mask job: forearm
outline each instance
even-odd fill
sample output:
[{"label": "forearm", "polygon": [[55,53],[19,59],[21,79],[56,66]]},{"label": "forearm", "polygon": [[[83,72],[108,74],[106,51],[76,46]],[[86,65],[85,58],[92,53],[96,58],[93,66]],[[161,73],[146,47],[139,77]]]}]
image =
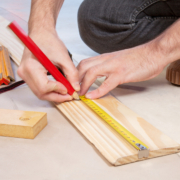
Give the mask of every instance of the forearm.
[{"label": "forearm", "polygon": [[178,20],[164,32],[162,34],[152,41],[148,43],[150,47],[152,47],[154,55],[158,57],[162,57],[164,58],[160,58],[162,62],[159,63],[161,63],[165,66],[172,62],[177,60],[180,59],[180,23],[180,19]]},{"label": "forearm", "polygon": [[56,25],[56,21],[60,10],[64,1],[65,0],[32,0],[31,3],[31,11],[29,20],[28,25],[29,29],[29,34],[31,34],[33,32],[40,31],[44,29],[47,30],[54,30]]}]

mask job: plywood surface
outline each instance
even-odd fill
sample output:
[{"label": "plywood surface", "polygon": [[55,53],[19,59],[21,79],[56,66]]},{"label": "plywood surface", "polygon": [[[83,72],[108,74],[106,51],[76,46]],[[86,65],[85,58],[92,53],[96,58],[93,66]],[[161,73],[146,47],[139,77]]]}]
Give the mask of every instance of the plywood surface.
[{"label": "plywood surface", "polygon": [[[93,112],[84,104],[80,101],[71,101],[56,105],[57,107],[75,126],[100,152],[111,164],[116,165],[120,165],[129,163],[139,161],[137,154],[139,152],[130,145],[116,132],[110,127]],[[125,106],[113,97],[109,95],[102,98],[94,101],[118,121],[126,128],[136,136],[142,141],[149,146],[150,150],[150,154],[148,158],[151,158],[165,155],[180,152],[180,145],[165,135],[160,131]],[[7,44],[2,44],[8,47],[17,64],[19,64],[22,56],[23,50],[23,46],[14,34],[4,27],[0,29],[0,42]],[[0,16],[0,21],[6,25],[9,24]],[[4,42],[2,36],[10,36],[11,38],[5,40]]]}]

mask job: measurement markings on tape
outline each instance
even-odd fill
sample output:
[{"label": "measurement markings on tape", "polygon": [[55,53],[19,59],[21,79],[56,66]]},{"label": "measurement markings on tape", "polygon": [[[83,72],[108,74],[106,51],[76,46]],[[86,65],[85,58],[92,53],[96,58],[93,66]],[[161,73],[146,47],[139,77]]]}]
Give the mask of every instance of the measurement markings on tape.
[{"label": "measurement markings on tape", "polygon": [[127,141],[135,148],[138,150],[138,158],[147,158],[149,154],[149,149],[147,145],[145,144],[120,124],[113,118],[101,108],[94,102],[91,100],[84,97],[86,96],[80,96],[80,99],[89,107],[99,116],[115,130]]}]

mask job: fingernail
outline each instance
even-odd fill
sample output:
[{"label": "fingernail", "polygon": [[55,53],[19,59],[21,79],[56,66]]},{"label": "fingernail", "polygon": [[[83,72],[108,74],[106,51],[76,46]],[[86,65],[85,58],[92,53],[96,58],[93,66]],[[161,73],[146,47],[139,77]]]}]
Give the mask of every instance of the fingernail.
[{"label": "fingernail", "polygon": [[72,96],[69,96],[68,100],[72,100],[73,99]]},{"label": "fingernail", "polygon": [[91,99],[92,99],[90,92],[89,94],[88,92],[85,96],[86,98]]},{"label": "fingernail", "polygon": [[81,90],[80,89],[80,85],[79,82],[77,82],[73,84],[74,89],[77,91]]}]

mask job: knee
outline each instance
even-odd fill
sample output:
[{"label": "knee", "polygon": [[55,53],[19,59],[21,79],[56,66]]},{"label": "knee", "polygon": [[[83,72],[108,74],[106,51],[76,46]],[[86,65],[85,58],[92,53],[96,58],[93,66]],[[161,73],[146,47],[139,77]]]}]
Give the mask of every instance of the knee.
[{"label": "knee", "polygon": [[[114,16],[110,17],[109,16],[107,12],[106,8],[103,9],[98,5],[104,2],[104,0],[84,0],[79,8],[78,15],[78,22],[79,32],[81,37],[85,44],[91,48],[93,50],[99,53],[106,53],[118,50],[123,49],[121,41],[123,40],[125,35],[125,31],[130,29],[131,26],[125,25],[128,23],[121,25],[123,26],[119,25],[122,23],[114,21],[116,18]],[[119,11],[117,7],[114,13],[118,16]],[[111,12],[111,10],[108,11]]]},{"label": "knee", "polygon": [[96,35],[94,31],[96,27],[95,26],[95,22],[97,18],[95,13],[93,13],[95,10],[95,6],[93,7],[92,3],[90,2],[94,0],[84,0],[80,6],[78,12],[78,23],[79,33],[81,38],[87,46],[88,46],[95,51],[99,53],[100,53],[94,44],[95,38]]}]

